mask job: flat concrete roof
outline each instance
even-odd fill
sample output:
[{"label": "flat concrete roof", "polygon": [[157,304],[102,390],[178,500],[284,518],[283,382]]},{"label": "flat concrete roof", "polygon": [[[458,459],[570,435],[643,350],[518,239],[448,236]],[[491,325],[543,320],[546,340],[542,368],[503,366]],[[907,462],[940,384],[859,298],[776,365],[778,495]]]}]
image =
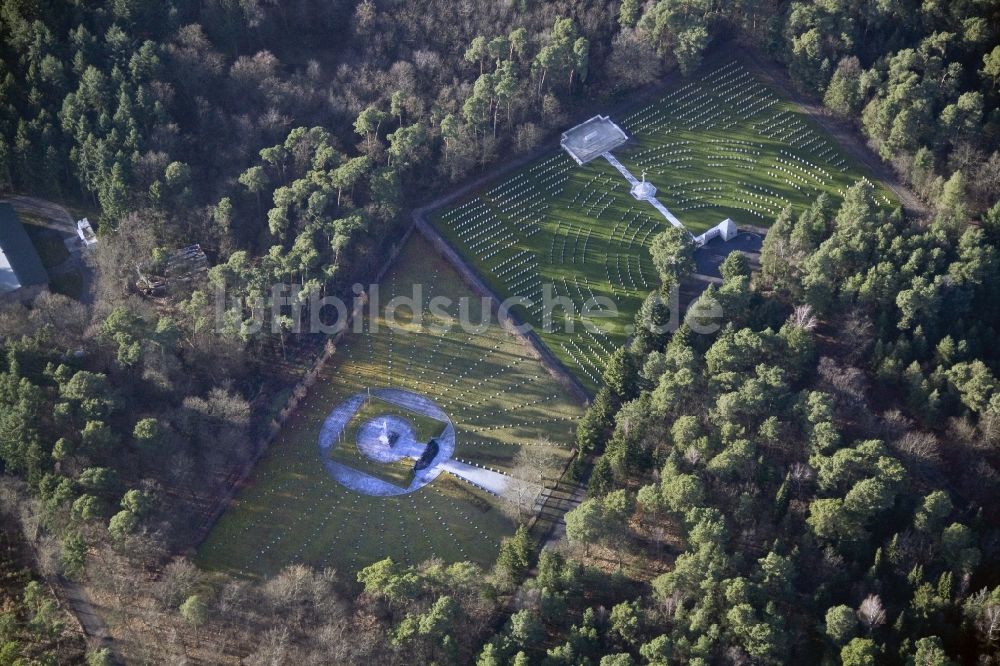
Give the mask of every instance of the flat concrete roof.
[{"label": "flat concrete roof", "polygon": [[626,142],[628,138],[625,132],[607,117],[598,115],[568,130],[562,134],[560,144],[578,164],[582,165],[619,146]]}]

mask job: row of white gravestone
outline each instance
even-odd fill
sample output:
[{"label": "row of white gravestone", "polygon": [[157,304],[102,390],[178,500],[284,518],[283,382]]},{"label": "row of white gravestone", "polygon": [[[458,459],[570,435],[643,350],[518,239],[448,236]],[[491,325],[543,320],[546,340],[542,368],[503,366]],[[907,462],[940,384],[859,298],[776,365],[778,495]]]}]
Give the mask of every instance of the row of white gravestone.
[{"label": "row of white gravestone", "polygon": [[[291,515],[286,515],[289,503],[295,504],[301,502],[307,495],[313,493],[313,488],[297,479],[297,493],[290,488],[272,501],[268,502],[267,507],[258,520],[258,524],[263,523],[268,527],[277,528],[269,540],[263,544],[254,556],[253,563],[257,563],[259,559],[280,546],[285,539],[297,536],[295,529],[307,516],[311,516],[311,512],[301,511],[293,511]],[[324,499],[332,500],[336,493],[332,490],[328,490]],[[253,533],[262,534],[258,527]],[[276,518],[280,512],[281,519]]]},{"label": "row of white gravestone", "polygon": [[507,226],[498,212],[509,216],[513,225],[526,236],[537,232],[540,212],[547,208],[547,201],[527,182],[523,187],[530,196],[499,203],[499,211],[492,209],[481,200],[476,200],[476,204],[472,206],[464,205],[459,214],[443,216],[442,219],[451,224],[462,242],[482,259],[490,259],[514,244],[513,239],[501,249],[493,248],[494,251],[484,252],[496,235],[497,230]]},{"label": "row of white gravestone", "polygon": [[[617,182],[608,187],[607,186],[595,200],[586,204],[588,217],[599,217],[609,206],[615,199],[615,191],[621,188],[621,183]],[[593,214],[596,209],[600,209],[596,216]]]},{"label": "row of white gravestone", "polygon": [[[573,278],[574,286],[581,301],[592,304],[595,311],[599,311],[603,309],[592,288],[586,275],[583,276],[584,284],[580,286],[580,274],[574,273]],[[583,293],[586,289],[586,294]]]},{"label": "row of white gravestone", "polygon": [[[577,192],[570,203],[574,205],[586,206],[592,197],[599,196],[606,186],[612,182],[612,178],[606,174],[599,173],[595,173]],[[584,197],[583,201],[579,201],[580,196]]]},{"label": "row of white gravestone", "polygon": [[[846,171],[848,167],[845,159],[837,153],[831,143],[799,119],[793,117],[786,112],[776,117],[765,129],[761,130],[764,135],[786,143],[796,150],[812,155],[817,159],[825,162],[842,173]],[[786,155],[791,155],[786,151],[780,151]],[[811,165],[815,168],[822,169],[817,165]],[[804,158],[796,158],[808,163]]]},{"label": "row of white gravestone", "polygon": [[589,338],[595,348],[600,350],[605,359],[609,358],[613,353],[617,345],[614,344],[603,330],[598,327],[591,328],[585,327],[583,329],[584,337]]},{"label": "row of white gravestone", "polygon": [[508,287],[514,296],[530,298],[534,294],[538,293],[541,288],[541,277],[536,273],[527,273],[517,280],[513,282],[509,283]]},{"label": "row of white gravestone", "polygon": [[799,176],[796,172],[778,165],[774,165],[768,172],[768,175],[793,187],[801,193],[805,192],[804,188],[812,188],[812,185]]},{"label": "row of white gravestone", "polygon": [[754,158],[762,156],[760,151],[746,148],[729,146],[720,146],[719,151],[715,156],[719,158],[727,157],[732,157],[754,161]]},{"label": "row of white gravestone", "polygon": [[576,421],[579,417],[566,415],[567,416],[555,416],[524,421],[508,421],[504,423],[495,425],[483,425],[477,426],[473,425],[463,426],[466,431],[479,433],[509,430],[518,431],[528,429],[535,429],[536,426]]},{"label": "row of white gravestone", "polygon": [[505,193],[516,190],[519,185],[530,182],[526,173],[521,173],[513,177],[486,191],[485,196],[489,198],[503,198]]},{"label": "row of white gravestone", "polygon": [[691,145],[695,143],[693,140],[680,140],[656,145],[635,153],[633,156],[641,166],[641,158],[650,157],[683,146]]},{"label": "row of white gravestone", "polygon": [[[476,370],[478,365],[497,352],[503,346],[505,341],[501,339],[491,347],[485,347],[486,351],[473,363],[465,363],[465,356],[454,352],[447,361],[438,368],[438,372],[433,381],[437,383],[445,383],[453,387]],[[466,339],[464,345],[476,344],[476,335],[469,335]],[[462,369],[452,368],[456,363],[462,363]]]},{"label": "row of white gravestone", "polygon": [[523,250],[523,254],[519,255],[520,259],[515,263],[508,264],[504,269],[493,273],[496,278],[502,280],[506,284],[508,288],[523,284],[526,280],[539,275],[537,263],[534,254]]},{"label": "row of white gravestone", "polygon": [[720,205],[717,203],[694,203],[676,207],[679,212],[684,211],[690,211],[703,209],[708,208],[716,208]]},{"label": "row of white gravestone", "polygon": [[525,190],[521,196],[515,195],[508,198],[494,198],[490,200],[493,205],[496,213],[509,217],[516,216],[521,213],[523,209],[530,208],[539,202],[544,203],[546,199],[542,193],[533,188]]},{"label": "row of white gravestone", "polygon": [[[486,351],[473,362],[465,365],[460,369],[451,370],[451,367],[458,355],[454,355],[450,360],[425,387],[425,391],[436,393],[443,401],[445,407],[452,410],[457,404],[468,403],[465,397],[474,387],[481,388],[484,384],[478,383],[469,384],[478,374],[480,365],[496,363],[503,343],[502,341],[491,347],[485,347]],[[475,336],[471,336],[463,343],[466,345],[475,344]],[[490,379],[498,379],[503,373],[492,375]],[[507,368],[514,367],[511,363]]]},{"label": "row of white gravestone", "polygon": [[[749,182],[730,183],[735,193],[726,196],[724,188],[720,186],[691,186],[686,188],[674,187],[685,192],[677,198],[679,211],[697,210],[726,204],[734,201],[745,205],[735,207],[745,211],[761,219],[777,216],[782,208],[790,203],[788,199],[768,188]],[[707,180],[688,182],[726,182],[721,180],[709,179]],[[783,180],[779,174],[768,172],[774,179]],[[787,181],[791,185],[799,189],[793,182]],[[701,196],[691,196],[696,194]]]},{"label": "row of white gravestone", "polygon": [[[573,264],[577,264],[579,259],[579,264],[586,264],[587,250],[591,236],[593,231],[593,227],[584,228],[573,225],[567,225],[568,229],[564,234],[557,237],[561,241],[558,262],[555,258],[554,253],[555,243],[554,241],[550,255],[552,263],[565,264],[565,252],[570,238],[569,234],[572,234],[572,250],[569,263]],[[556,237],[552,238],[555,242]]]},{"label": "row of white gravestone", "polygon": [[499,225],[491,230],[486,230],[479,239],[472,243],[468,244],[468,248],[482,261],[487,261],[503,252],[512,248],[517,244],[517,238],[511,234],[504,234],[500,233],[503,225]]},{"label": "row of white gravestone", "polygon": [[611,287],[613,296],[618,296],[624,293],[625,287],[621,282],[621,278],[619,274],[617,281],[612,275],[611,268],[611,255],[606,253],[604,256],[604,264],[607,278],[607,282]]},{"label": "row of white gravestone", "polygon": [[695,151],[690,148],[680,148],[669,151],[662,151],[636,161],[639,167],[658,167],[665,164],[671,164],[680,161],[678,156],[691,156],[695,155]]},{"label": "row of white gravestone", "polygon": [[650,169],[655,169],[656,175],[661,175],[668,170],[677,170],[689,168],[693,168],[698,165],[699,157],[693,154],[672,157],[658,161],[650,165]]},{"label": "row of white gravestone", "polygon": [[[883,194],[880,193],[876,195],[876,205],[880,200],[882,204],[887,206],[891,205],[890,200]],[[873,192],[878,192],[873,182],[865,176],[862,176],[861,179],[863,181],[871,188]]]},{"label": "row of white gravestone", "polygon": [[626,282],[622,275],[621,266],[621,254],[615,254],[615,267],[617,275],[617,282],[625,288],[636,289],[636,285],[630,281],[627,285]]},{"label": "row of white gravestone", "polygon": [[543,175],[536,183],[545,190],[549,196],[560,195],[568,182],[571,165],[566,164],[560,167],[552,169],[547,175]]},{"label": "row of white gravestone", "polygon": [[[560,343],[562,349],[572,360],[579,369],[595,384],[601,384],[599,377],[600,371],[593,367],[590,363],[585,360],[585,356],[580,352],[575,352],[565,343]],[[568,344],[576,347],[571,340]]]},{"label": "row of white gravestone", "polygon": [[572,340],[568,343],[570,347],[576,354],[576,358],[590,366],[594,372],[598,377],[602,376],[608,360],[608,354],[601,348],[579,338],[576,340]]},{"label": "row of white gravestone", "polygon": [[721,185],[706,185],[702,186],[696,186],[681,190],[682,193],[671,196],[664,194],[669,197],[672,202],[676,202],[678,209],[680,209],[684,206],[703,203],[705,199],[721,197],[726,188]]},{"label": "row of white gravestone", "polygon": [[724,121],[721,129],[729,129],[737,123],[736,119],[731,117],[727,108],[729,100],[742,100],[744,104],[736,106],[736,112],[744,119],[775,103],[776,99],[762,86],[754,81],[749,73],[741,70],[734,62],[712,73],[698,86],[693,82],[679,91],[687,91],[673,99],[669,95],[663,99],[659,107],[639,116],[630,127],[634,132],[641,132],[648,129],[653,132],[662,132],[668,123],[681,124],[692,130],[713,127]]},{"label": "row of white gravestone", "polygon": [[[552,243],[550,249],[550,263],[558,265],[565,263],[565,257],[566,243],[568,236],[568,231],[566,231],[562,234],[553,234]],[[556,247],[558,243],[558,258],[556,255]],[[567,225],[569,229],[573,229],[573,225]]]},{"label": "row of white gravestone", "polygon": [[789,124],[798,120],[789,110],[784,110],[779,113],[768,118],[763,119],[759,122],[751,124],[751,128],[760,134],[770,139],[776,138],[779,133],[785,130]]},{"label": "row of white gravestone", "polygon": [[[525,374],[501,386],[497,390],[487,394],[475,403],[468,403],[456,413],[459,423],[459,427],[465,427],[466,423],[471,423],[478,419],[478,410],[488,405],[498,404],[498,398],[501,404],[510,399],[519,399],[525,387],[532,387],[541,379],[540,375]],[[476,413],[472,413],[475,409]]]},{"label": "row of white gravestone", "polygon": [[634,133],[641,125],[662,112],[662,106],[670,100],[678,97],[686,90],[694,89],[695,83],[691,82],[668,94],[656,101],[624,117],[622,123],[623,127]]},{"label": "row of white gravestone", "polygon": [[[519,378],[500,387],[500,389],[489,394],[485,398],[473,404],[476,407],[482,407],[490,403],[495,402],[497,398],[504,398],[517,395],[520,390],[526,386],[536,383],[542,376],[536,375],[525,374]],[[470,423],[476,419],[465,419],[464,423]]]},{"label": "row of white gravestone", "polygon": [[[775,158],[780,162],[795,167],[808,174],[815,180],[823,185],[827,185],[832,179],[832,175],[824,168],[804,158],[798,156],[786,150],[778,150],[782,158]],[[815,175],[817,172],[819,176]]]},{"label": "row of white gravestone", "polygon": [[683,108],[693,100],[699,98],[703,94],[697,82],[690,82],[665,96],[631,116],[626,116],[624,123],[633,134],[641,132],[650,127],[662,122],[667,116],[669,110]]},{"label": "row of white gravestone", "polygon": [[[488,191],[483,197],[495,205],[492,209],[481,201],[474,205],[466,204],[447,213],[442,219],[453,225],[460,239],[479,260],[487,262],[515,246],[517,241],[512,234],[508,234],[505,242],[495,243],[498,229],[504,229],[511,225],[524,239],[540,231],[544,212],[549,206],[547,199],[523,173]],[[528,172],[537,173],[545,181],[568,171],[568,165],[554,157],[531,168]]]},{"label": "row of white gravestone", "polygon": [[468,243],[478,236],[484,229],[488,230],[495,227],[496,222],[496,218],[492,211],[488,209],[485,205],[480,203],[480,207],[476,209],[472,209],[468,214],[459,218],[454,226],[456,233],[463,242]]},{"label": "row of white gravestone", "polygon": [[495,276],[499,278],[504,278],[513,273],[516,275],[525,270],[537,270],[537,261],[533,252],[525,250],[521,250],[512,255],[496,267],[492,271]]},{"label": "row of white gravestone", "polygon": [[[454,417],[460,420],[465,417],[461,416],[488,403],[493,399],[489,395],[476,402],[471,402],[471,395],[479,395],[482,388],[505,375],[519,365],[525,358],[516,356],[512,361],[505,363],[501,362],[498,369],[487,375],[482,376],[475,381],[467,382],[462,390],[454,394],[444,402],[443,407],[452,413]],[[509,382],[501,387],[506,389],[510,386]]]},{"label": "row of white gravestone", "polygon": [[490,411],[482,411],[477,413],[474,418],[463,421],[463,426],[476,423],[483,419],[490,418],[496,416],[504,416],[519,415],[523,410],[555,400],[560,399],[558,394],[545,395],[546,396],[525,401],[512,405],[502,406]]},{"label": "row of white gravestone", "polygon": [[[830,158],[833,153],[832,147],[807,126],[788,112],[785,111],[753,126],[766,136],[788,139],[792,146],[799,150],[816,152],[820,159]],[[652,108],[636,117],[634,130],[641,130],[655,121],[656,117],[665,117],[668,113],[680,121],[690,121],[695,111],[707,106],[710,100],[704,99],[697,103],[692,103],[702,96],[696,91],[692,90],[674,100],[674,105],[680,104],[685,110],[673,109],[669,103],[663,105],[658,109]],[[766,103],[773,103],[774,99],[760,84],[756,84],[748,72],[738,72],[738,67],[732,67],[728,74],[715,82],[716,93],[732,98],[732,85],[748,85],[756,88],[752,95],[759,95],[761,99],[751,111],[755,113],[761,110]],[[840,156],[832,155],[831,164],[842,171],[846,169],[846,165]],[[639,161],[640,165],[649,165],[655,162],[652,158],[642,154]],[[673,166],[677,162],[661,164],[655,166]],[[711,84],[714,74],[705,79]],[[747,109],[743,109],[742,115],[748,117]],[[820,146],[826,146],[823,151],[815,151]]]},{"label": "row of white gravestone", "polygon": [[[439,553],[456,551],[463,558],[467,558],[466,544],[451,527],[456,524],[463,524],[479,538],[485,540],[492,546],[496,544],[486,531],[464,511],[462,504],[438,491],[438,501],[426,494],[393,502],[381,503],[361,513],[356,533],[347,529],[349,521],[341,522],[340,529],[334,530],[326,546],[327,556],[322,563],[326,565],[336,565],[343,562],[344,552],[350,552],[357,566],[389,556],[405,564],[416,564],[416,544],[410,536],[409,526],[417,539],[424,541],[425,547],[420,559],[437,557]],[[386,535],[390,533],[390,526],[398,531],[391,543],[402,551],[388,552]],[[347,535],[354,539],[353,544],[340,544]],[[357,520],[357,516],[347,513],[348,517]],[[293,559],[301,558],[302,550]]]},{"label": "row of white gravestone", "polygon": [[586,192],[586,196],[578,204],[574,196],[573,203],[579,208],[592,208],[595,204],[599,205],[606,197],[610,196],[614,189],[614,185],[610,176],[602,175],[596,185],[589,185],[580,192]]},{"label": "row of white gravestone", "polygon": [[[690,129],[715,126],[729,115],[727,107],[732,109],[744,121],[764,111],[778,102],[777,98],[764,86],[755,80],[751,74],[736,63],[731,63],[706,76],[698,86],[695,81],[676,91],[683,94],[669,95],[661,101],[659,107],[648,107],[640,111],[637,116],[627,118],[630,128],[637,132],[650,128],[660,131],[671,117],[682,122]],[[726,131],[737,123],[735,116],[721,126]]]},{"label": "row of white gravestone", "polygon": [[[625,254],[626,273],[633,290],[645,289],[649,289],[649,284],[642,270],[642,256],[631,254]],[[638,282],[633,274],[632,266],[635,262],[635,273],[638,277]]]}]

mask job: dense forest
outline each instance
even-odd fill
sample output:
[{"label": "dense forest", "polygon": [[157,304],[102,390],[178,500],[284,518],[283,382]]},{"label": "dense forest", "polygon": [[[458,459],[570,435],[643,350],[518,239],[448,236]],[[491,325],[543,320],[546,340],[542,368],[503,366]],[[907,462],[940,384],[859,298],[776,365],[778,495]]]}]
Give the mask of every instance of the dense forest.
[{"label": "dense forest", "polygon": [[[83,659],[40,585],[24,569],[84,584],[117,608],[107,621],[120,657],[130,662],[217,661],[235,653],[250,663],[470,663],[490,664],[781,663],[1000,664],[999,391],[1000,256],[1000,4],[991,1],[899,3],[520,0],[511,3],[125,0],[90,2],[3,0],[0,4],[0,191],[51,198],[92,216],[99,234],[92,305],[54,294],[0,310],[0,445],[6,542],[28,545],[34,556],[5,554],[0,661],[44,664]],[[186,558],[213,507],[254,451],[276,399],[320,345],[285,314],[250,336],[256,301],[274,281],[301,285],[302,293],[346,294],[353,281],[371,279],[409,223],[409,209],[511,157],[532,153],[583,113],[627,101],[667,77],[696,72],[704,54],[714,48],[748,49],[789,77],[801,96],[851,127],[921,203],[889,214],[874,207],[867,184],[774,220],[755,275],[738,254],[725,261],[722,286],[704,292],[674,335],[650,334],[642,324],[668,316],[650,299],[631,345],[617,352],[579,430],[577,476],[588,484],[588,498],[567,517],[568,549],[538,553],[524,530],[505,543],[494,569],[432,561],[411,569],[386,560],[356,574],[294,567],[267,581],[248,581],[199,570]],[[161,263],[172,248],[200,242],[214,264],[207,276],[155,301],[138,296],[133,262]],[[654,254],[666,291],[691,272],[691,247],[676,242]],[[216,331],[210,295],[222,285],[243,302]],[[710,336],[692,332],[717,302],[724,327]],[[91,645],[88,664],[112,663],[112,652]]]}]

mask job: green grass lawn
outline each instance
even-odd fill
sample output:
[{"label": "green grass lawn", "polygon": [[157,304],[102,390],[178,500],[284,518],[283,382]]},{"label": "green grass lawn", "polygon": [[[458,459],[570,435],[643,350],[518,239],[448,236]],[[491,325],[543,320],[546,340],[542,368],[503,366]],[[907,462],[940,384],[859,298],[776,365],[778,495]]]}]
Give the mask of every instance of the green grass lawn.
[{"label": "green grass lawn", "polygon": [[[609,354],[627,339],[636,310],[658,281],[647,252],[652,238],[670,224],[650,204],[633,199],[627,181],[603,157],[579,167],[556,145],[550,153],[513,175],[485,186],[478,192],[433,216],[432,222],[502,297],[529,297],[535,305],[513,310],[536,328],[546,345],[591,389],[596,389]],[[695,236],[729,217],[742,226],[769,226],[786,204],[803,211],[822,191],[840,199],[843,191],[865,175],[820,129],[736,62],[723,60],[710,63],[695,77],[678,81],[656,101],[612,119],[630,136],[628,143],[612,152],[639,179],[642,173],[658,188],[657,197]],[[557,309],[551,330],[541,331],[542,285],[552,285],[552,294],[572,300],[578,313],[591,297],[609,297],[617,307],[617,316],[592,320],[598,330],[584,330],[580,316],[565,319]],[[879,186],[874,192],[879,205],[894,205],[887,190]]]},{"label": "green grass lawn", "polygon": [[[567,460],[581,408],[494,318],[471,317],[482,329],[468,333],[454,326],[443,332],[430,329],[445,322],[447,317],[425,315],[423,322],[402,310],[398,328],[389,328],[383,318],[366,322],[365,333],[347,335],[329,365],[254,471],[249,482],[200,548],[197,559],[205,567],[253,575],[272,574],[291,562],[336,567],[345,573],[388,556],[403,562],[418,563],[434,555],[449,561],[467,559],[488,565],[495,559],[501,538],[513,532],[514,526],[501,509],[500,500],[446,474],[412,494],[386,498],[364,496],[341,486],[322,469],[318,441],[323,422],[336,404],[368,388],[399,387],[429,396],[448,414],[456,428],[456,458],[510,471],[517,451],[524,445],[546,445],[561,460]],[[380,288],[383,305],[395,295],[411,295],[414,283],[422,286],[421,305],[426,309],[433,297],[446,296],[455,302],[439,314],[456,317],[460,298],[473,296],[454,271],[425,241],[414,235]],[[422,436],[436,429],[433,423],[422,423],[406,410],[401,410]],[[372,415],[390,413],[390,405],[376,405]],[[357,447],[337,445],[348,455]],[[399,468],[409,470],[412,463],[404,461]],[[393,468],[380,473],[394,475]]]}]

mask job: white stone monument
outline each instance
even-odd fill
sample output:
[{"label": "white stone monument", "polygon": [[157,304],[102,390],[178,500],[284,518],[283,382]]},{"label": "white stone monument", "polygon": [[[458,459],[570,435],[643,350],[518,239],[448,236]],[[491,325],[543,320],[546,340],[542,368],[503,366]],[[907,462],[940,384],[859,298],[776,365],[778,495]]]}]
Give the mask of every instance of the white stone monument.
[{"label": "white stone monument", "polygon": [[642,171],[641,176],[642,180],[634,184],[630,191],[631,195],[638,200],[649,200],[655,197],[657,190],[654,185],[646,180],[646,171]]}]

